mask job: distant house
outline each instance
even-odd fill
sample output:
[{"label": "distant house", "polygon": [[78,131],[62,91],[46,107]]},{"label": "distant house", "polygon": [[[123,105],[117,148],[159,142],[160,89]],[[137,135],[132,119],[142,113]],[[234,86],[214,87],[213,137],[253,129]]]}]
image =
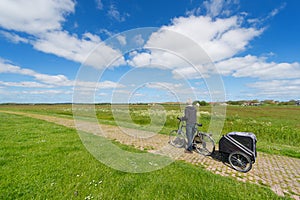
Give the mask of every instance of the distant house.
[{"label": "distant house", "polygon": [[296,105],[299,106],[300,106],[300,100],[298,100],[297,102],[296,100]]},{"label": "distant house", "polygon": [[259,102],[245,102],[240,106],[259,106],[263,104]]}]

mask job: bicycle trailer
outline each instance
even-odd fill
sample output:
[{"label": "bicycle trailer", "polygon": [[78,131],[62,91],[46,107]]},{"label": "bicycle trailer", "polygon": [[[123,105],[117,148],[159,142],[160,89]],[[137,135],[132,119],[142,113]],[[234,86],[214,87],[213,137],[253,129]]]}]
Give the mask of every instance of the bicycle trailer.
[{"label": "bicycle trailer", "polygon": [[221,137],[219,144],[219,152],[223,155],[228,156],[228,160],[231,166],[235,169],[242,172],[246,172],[250,170],[252,168],[252,164],[255,163],[256,157],[257,157],[256,144],[257,140],[255,135],[253,133],[245,132],[231,132]]}]

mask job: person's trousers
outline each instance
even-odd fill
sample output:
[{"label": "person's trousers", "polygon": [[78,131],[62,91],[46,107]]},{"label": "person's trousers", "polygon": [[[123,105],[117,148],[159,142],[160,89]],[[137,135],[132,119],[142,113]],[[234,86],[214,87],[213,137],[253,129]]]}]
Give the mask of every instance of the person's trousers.
[{"label": "person's trousers", "polygon": [[192,145],[194,134],[194,129],[195,125],[193,124],[187,124],[186,127],[186,134],[188,142],[187,146],[187,150],[192,151],[193,149]]}]

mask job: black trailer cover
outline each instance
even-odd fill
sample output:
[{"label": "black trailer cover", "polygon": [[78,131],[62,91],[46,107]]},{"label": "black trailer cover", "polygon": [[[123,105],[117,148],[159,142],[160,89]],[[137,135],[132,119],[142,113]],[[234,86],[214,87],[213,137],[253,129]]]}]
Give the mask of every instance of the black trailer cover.
[{"label": "black trailer cover", "polygon": [[219,151],[222,152],[226,153],[230,153],[234,151],[242,151],[247,154],[248,154],[254,161],[257,155],[256,148],[256,144],[257,140],[255,135],[253,133],[247,132],[230,132],[222,137],[220,140],[219,145]]}]

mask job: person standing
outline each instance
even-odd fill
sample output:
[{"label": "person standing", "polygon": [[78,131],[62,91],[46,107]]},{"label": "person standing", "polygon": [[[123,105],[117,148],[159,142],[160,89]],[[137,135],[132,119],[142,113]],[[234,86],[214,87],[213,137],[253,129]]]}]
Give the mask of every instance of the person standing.
[{"label": "person standing", "polygon": [[181,118],[183,119],[181,120],[186,121],[186,134],[188,141],[187,147],[186,148],[185,153],[192,153],[193,147],[192,148],[192,143],[194,135],[194,130],[197,120],[197,109],[193,106],[192,101],[193,100],[189,99],[187,101],[187,105],[185,108],[184,115],[185,116]]}]

